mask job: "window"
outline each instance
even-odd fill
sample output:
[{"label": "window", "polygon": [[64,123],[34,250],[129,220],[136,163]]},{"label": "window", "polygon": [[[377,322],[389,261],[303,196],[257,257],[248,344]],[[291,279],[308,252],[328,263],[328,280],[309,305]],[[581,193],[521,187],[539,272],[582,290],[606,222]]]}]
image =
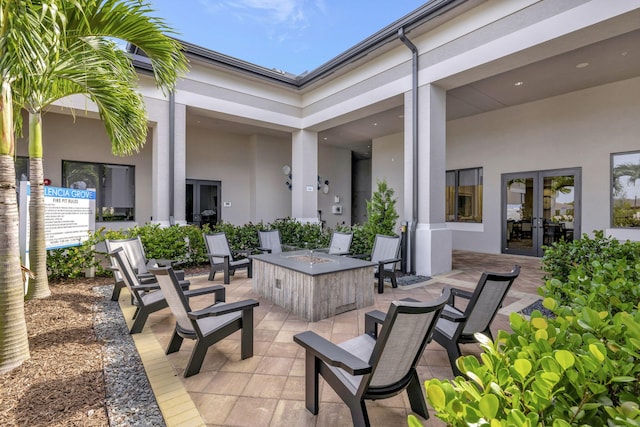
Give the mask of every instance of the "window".
[{"label": "window", "polygon": [[135,171],[135,166],[80,162],[63,160],[62,167],[62,182],[64,187],[83,189],[92,188],[96,189],[96,221],[134,221]]},{"label": "window", "polygon": [[446,221],[451,222],[467,222],[482,223],[482,189],[483,173],[482,168],[472,168],[470,169],[453,170],[446,172]]},{"label": "window", "polygon": [[629,153],[616,153],[611,155],[612,187],[612,195],[611,199],[612,209],[612,227],[640,227],[640,185],[640,152],[631,152]]}]

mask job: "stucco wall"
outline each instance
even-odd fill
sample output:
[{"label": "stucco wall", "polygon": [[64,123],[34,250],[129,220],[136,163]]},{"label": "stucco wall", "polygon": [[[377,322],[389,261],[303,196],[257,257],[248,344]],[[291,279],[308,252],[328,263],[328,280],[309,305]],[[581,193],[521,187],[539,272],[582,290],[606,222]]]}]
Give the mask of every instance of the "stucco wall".
[{"label": "stucco wall", "polygon": [[589,233],[597,229],[607,229],[610,225],[610,153],[639,149],[640,122],[637,115],[640,110],[640,78],[635,78],[522,105],[462,119],[447,123],[447,169],[484,167],[483,224],[474,231],[454,231],[454,248],[499,254],[501,234],[500,178],[503,173],[577,167],[582,167],[582,231]]},{"label": "stucco wall", "polygon": [[[322,213],[322,217],[327,227],[334,228],[339,224],[351,225],[351,197],[352,193],[351,182],[352,165],[351,164],[351,151],[327,145],[319,145],[318,150],[318,174],[324,179],[329,181],[329,192],[325,195],[321,189],[318,193],[318,208]],[[332,205],[338,205],[342,207],[342,214],[332,214]],[[335,196],[339,196],[339,202],[335,203]]]},{"label": "stucco wall", "polygon": [[400,133],[378,138],[373,140],[372,147],[371,188],[371,194],[377,191],[377,182],[385,179],[387,183],[394,191],[394,196],[396,199],[396,209],[399,215],[398,224],[398,230],[401,222],[407,220],[404,211],[404,135]]},{"label": "stucco wall", "polygon": [[[82,161],[135,166],[135,184],[136,188],[135,203],[135,223],[143,224],[151,220],[152,193],[141,189],[151,189],[152,146],[150,131],[145,145],[138,154],[125,157],[114,156],[111,151],[111,143],[102,123],[94,119],[49,112],[43,115],[43,162],[44,177],[50,179],[53,186],[61,186],[62,180],[62,160]],[[25,125],[24,137],[17,140],[17,154],[21,156],[28,156],[28,130]],[[107,223],[108,228],[121,228],[120,225],[127,227],[133,224]]]}]

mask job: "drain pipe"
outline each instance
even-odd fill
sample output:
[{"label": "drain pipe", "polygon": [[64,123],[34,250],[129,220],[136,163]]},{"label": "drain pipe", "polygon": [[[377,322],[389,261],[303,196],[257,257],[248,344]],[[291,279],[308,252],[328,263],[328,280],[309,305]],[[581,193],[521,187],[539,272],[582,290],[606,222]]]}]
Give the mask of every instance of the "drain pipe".
[{"label": "drain pipe", "polygon": [[414,275],[416,271],[415,267],[416,263],[415,240],[418,215],[418,61],[419,59],[417,47],[406,37],[403,26],[398,29],[398,38],[412,51],[412,145],[413,153],[412,164],[413,186],[412,217],[409,225],[410,271]]},{"label": "drain pipe", "polygon": [[169,151],[170,149],[169,158],[169,226],[173,222],[172,219],[175,218],[174,205],[174,189],[175,185],[174,180],[174,174],[175,161],[174,157],[175,143],[175,94],[172,90],[169,94]]}]

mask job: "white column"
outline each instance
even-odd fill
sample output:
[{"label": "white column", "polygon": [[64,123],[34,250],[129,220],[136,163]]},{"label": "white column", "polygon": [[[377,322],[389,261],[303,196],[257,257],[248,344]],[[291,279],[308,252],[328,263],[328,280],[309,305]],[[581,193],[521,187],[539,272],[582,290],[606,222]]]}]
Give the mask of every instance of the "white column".
[{"label": "white column", "polygon": [[318,222],[317,205],[318,148],[317,133],[304,130],[299,131],[294,131],[292,135],[292,163],[291,167],[292,181],[292,217],[300,221],[309,222]]},{"label": "white column", "polygon": [[[165,100],[156,100],[148,98],[146,100],[148,119],[152,124],[152,185],[152,212],[150,221],[165,226],[169,226],[169,181],[170,173],[168,173],[170,166],[169,119],[169,102]],[[140,221],[142,225],[145,221]]]},{"label": "white column", "polygon": [[416,230],[416,274],[431,276],[451,271],[452,243],[452,232],[446,227],[445,218],[446,139],[446,91],[439,87],[432,84],[420,87],[418,100],[419,104],[418,161],[418,222]]},{"label": "white column", "polygon": [[185,211],[186,205],[186,105],[176,103],[174,111],[174,129],[173,162],[174,172],[173,180],[174,190],[172,204],[173,202],[174,223],[181,225],[186,225],[186,216]]}]

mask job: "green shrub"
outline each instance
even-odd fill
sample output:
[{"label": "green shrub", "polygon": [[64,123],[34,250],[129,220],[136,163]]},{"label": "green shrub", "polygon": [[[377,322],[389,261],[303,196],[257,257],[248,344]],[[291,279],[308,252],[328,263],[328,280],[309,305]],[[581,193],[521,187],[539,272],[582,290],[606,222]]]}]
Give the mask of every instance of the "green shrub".
[{"label": "green shrub", "polygon": [[[596,231],[594,238],[584,237],[579,241],[561,242],[547,249],[543,263],[548,280],[538,291],[545,297],[544,304],[556,317],[547,318],[535,310],[529,319],[513,312],[510,317],[511,333],[500,331],[495,343],[480,335],[482,364],[473,355],[458,359],[458,366],[469,378],[459,377],[452,381],[429,380],[426,384],[427,398],[437,412],[437,417],[451,425],[524,426],[548,425],[556,427],[571,426],[640,426],[640,257],[637,243],[620,243]],[[418,425],[413,417],[409,423]]]},{"label": "green shrub", "polygon": [[395,228],[399,216],[396,209],[396,200],[394,197],[394,190],[388,186],[386,180],[377,181],[377,189],[373,194],[371,200],[367,200],[367,221],[364,225],[364,229],[370,242],[372,247],[376,234],[388,235],[395,236]]},{"label": "green shrub", "polygon": [[[453,426],[575,426],[640,425],[640,312],[612,314],[604,311],[598,312],[586,307],[572,311],[571,315],[547,319],[536,310],[529,321],[515,312],[509,317],[513,334],[501,330],[495,343],[481,335],[482,364],[473,356],[464,356],[458,360],[458,366],[469,378],[458,377],[453,381],[433,379],[425,383],[427,398],[436,411],[437,417]],[[555,300],[547,299],[544,304],[550,309],[556,309]],[[413,418],[410,423],[417,425],[417,419]]]},{"label": "green shrub", "polygon": [[81,245],[67,248],[55,249],[47,251],[47,264],[48,276],[50,280],[56,280],[64,278],[79,278],[84,276],[87,269],[95,268],[95,275],[105,275],[109,274],[102,266],[95,256],[94,245],[100,241],[98,233],[89,233],[89,239]]},{"label": "green shrub", "polygon": [[640,260],[640,244],[629,242],[621,243],[612,237],[605,237],[603,230],[596,230],[592,238],[585,234],[578,240],[568,241],[562,240],[546,248],[542,261],[542,267],[545,272],[544,279],[557,279],[563,282],[567,280],[572,269],[576,266],[582,266],[588,274],[594,261],[604,263],[614,259],[627,259],[631,264],[635,260]]}]

